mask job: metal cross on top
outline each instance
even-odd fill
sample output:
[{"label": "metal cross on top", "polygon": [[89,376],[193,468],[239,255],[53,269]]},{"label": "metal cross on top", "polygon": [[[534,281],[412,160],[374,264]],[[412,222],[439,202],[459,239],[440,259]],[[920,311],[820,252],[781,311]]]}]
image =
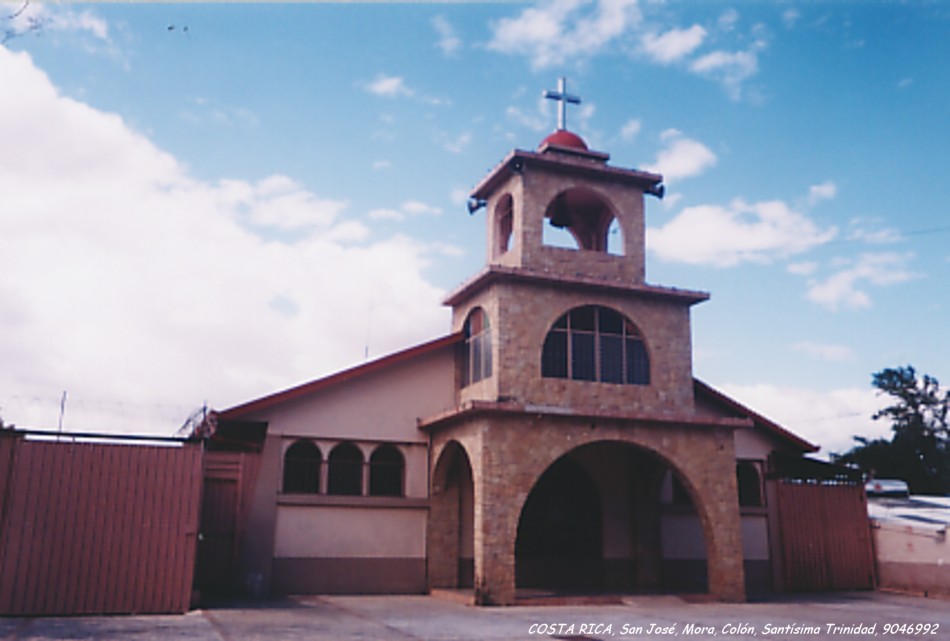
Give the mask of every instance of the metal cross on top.
[{"label": "metal cross on top", "polygon": [[568,103],[573,104],[580,104],[582,99],[578,96],[568,94],[566,90],[566,77],[560,77],[558,81],[558,91],[545,90],[542,97],[558,101],[558,111],[557,130],[566,130],[566,106]]}]

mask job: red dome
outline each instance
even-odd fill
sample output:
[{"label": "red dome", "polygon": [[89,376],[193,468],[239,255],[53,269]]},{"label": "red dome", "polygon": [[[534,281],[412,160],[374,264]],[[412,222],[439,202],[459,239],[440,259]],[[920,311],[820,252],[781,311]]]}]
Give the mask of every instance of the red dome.
[{"label": "red dome", "polygon": [[581,137],[567,130],[561,129],[549,135],[540,143],[539,148],[547,144],[558,146],[578,149],[588,151],[588,146]]}]

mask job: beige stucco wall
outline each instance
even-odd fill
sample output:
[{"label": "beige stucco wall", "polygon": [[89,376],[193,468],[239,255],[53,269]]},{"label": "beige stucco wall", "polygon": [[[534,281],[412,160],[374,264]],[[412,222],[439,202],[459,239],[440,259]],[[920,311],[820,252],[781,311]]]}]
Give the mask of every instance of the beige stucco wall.
[{"label": "beige stucco wall", "polygon": [[350,558],[410,557],[425,558],[425,528],[427,512],[423,509],[388,508],[347,506],[313,506],[279,505],[277,512],[274,556],[279,557],[317,557]]},{"label": "beige stucco wall", "polygon": [[[261,469],[239,558],[240,580],[252,593],[287,592],[417,592],[424,589],[426,502],[428,495],[428,438],[417,427],[417,419],[443,412],[456,404],[455,346],[448,346],[348,380],[341,381],[304,398],[288,401],[241,418],[268,422]],[[281,494],[285,451],[292,443],[301,438],[312,440],[320,449],[324,462],[333,446],[345,440],[359,446],[366,461],[378,445],[388,443],[398,448],[405,458],[405,497],[336,497]],[[321,481],[322,492],[326,492],[326,478]]]},{"label": "beige stucco wall", "polygon": [[455,351],[451,346],[332,386],[310,396],[283,404],[248,417],[252,420],[267,420],[269,435],[347,440],[416,442],[425,443],[426,439],[417,428],[417,419],[435,415],[455,406],[456,390]]},{"label": "beige stucco wall", "polygon": [[771,453],[777,446],[773,439],[758,431],[751,428],[740,428],[735,431],[735,446],[737,459],[750,459],[763,461],[767,459]]}]

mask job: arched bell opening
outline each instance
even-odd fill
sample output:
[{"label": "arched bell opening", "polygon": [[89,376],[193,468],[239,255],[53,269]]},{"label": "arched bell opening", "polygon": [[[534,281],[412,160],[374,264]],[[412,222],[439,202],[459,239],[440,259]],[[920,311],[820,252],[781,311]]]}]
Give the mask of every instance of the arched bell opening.
[{"label": "arched bell opening", "polygon": [[574,187],[561,192],[555,196],[546,208],[544,216],[548,223],[544,227],[542,241],[546,245],[622,255],[624,246],[621,228],[607,200],[593,190],[585,187]]},{"label": "arched bell opening", "polygon": [[[604,441],[577,447],[553,462],[538,479],[521,508],[515,545],[515,582],[518,590],[563,593],[658,593],[707,592],[708,587],[704,530],[679,472],[655,452],[626,442]],[[678,479],[677,505],[670,501],[671,479]]]}]

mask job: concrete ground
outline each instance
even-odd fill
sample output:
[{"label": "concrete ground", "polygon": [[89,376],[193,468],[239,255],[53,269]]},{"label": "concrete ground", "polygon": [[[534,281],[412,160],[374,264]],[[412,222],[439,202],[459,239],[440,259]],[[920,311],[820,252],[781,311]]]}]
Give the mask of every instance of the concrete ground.
[{"label": "concrete ground", "polygon": [[631,597],[616,605],[524,606],[501,608],[477,608],[428,596],[337,596],[301,597],[262,604],[238,604],[193,611],[184,615],[39,618],[0,618],[0,640],[39,640],[230,641],[316,641],[395,640],[470,641],[647,639],[668,636],[731,639],[869,638],[875,636],[890,639],[950,639],[950,601],[881,593],[863,592],[797,596],[766,603],[729,604],[691,601],[675,596]]}]

